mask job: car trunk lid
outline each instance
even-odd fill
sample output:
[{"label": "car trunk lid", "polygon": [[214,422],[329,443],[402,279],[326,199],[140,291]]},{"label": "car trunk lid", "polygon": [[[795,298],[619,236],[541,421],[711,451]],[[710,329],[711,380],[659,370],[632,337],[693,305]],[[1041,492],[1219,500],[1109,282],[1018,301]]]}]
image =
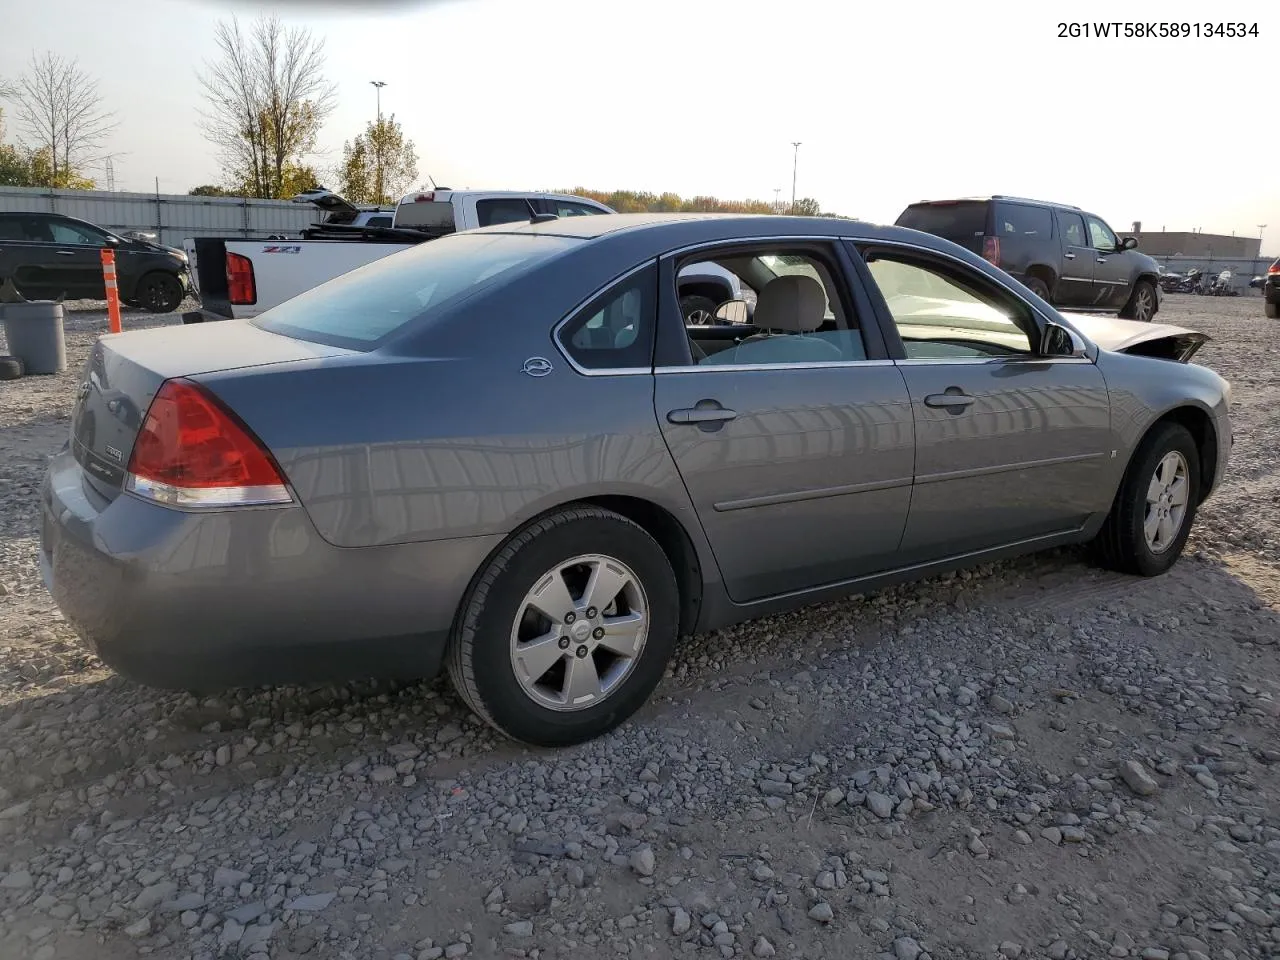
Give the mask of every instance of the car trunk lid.
[{"label": "car trunk lid", "polygon": [[166,380],[233,369],[349,355],[351,350],[293,339],[261,330],[241,320],[208,325],[198,324],[104,336],[92,348],[73,402],[70,449],[84,470],[88,483],[102,496],[112,500],[122,489],[133,446],[153,398]]}]

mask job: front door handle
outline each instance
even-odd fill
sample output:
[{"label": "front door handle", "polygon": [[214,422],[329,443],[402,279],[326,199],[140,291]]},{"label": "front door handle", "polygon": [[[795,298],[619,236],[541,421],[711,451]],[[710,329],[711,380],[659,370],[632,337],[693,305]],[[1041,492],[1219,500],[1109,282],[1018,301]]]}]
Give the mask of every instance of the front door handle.
[{"label": "front door handle", "polygon": [[938,408],[967,407],[975,402],[975,398],[967,395],[956,393],[942,393],[926,396],[924,400],[926,406]]},{"label": "front door handle", "polygon": [[56,251],[57,255],[62,256],[75,256],[75,251],[65,250]]},{"label": "front door handle", "polygon": [[1106,258],[1100,257],[1096,258],[1096,263],[1103,264],[1107,262]]},{"label": "front door handle", "polygon": [[737,417],[737,411],[718,406],[711,406],[677,409],[671,410],[667,415],[668,422],[675,424],[687,424],[720,423],[732,420]]},{"label": "front door handle", "polygon": [[1064,258],[1070,260],[1074,260],[1076,255],[1072,252],[1067,252],[1064,254]]}]

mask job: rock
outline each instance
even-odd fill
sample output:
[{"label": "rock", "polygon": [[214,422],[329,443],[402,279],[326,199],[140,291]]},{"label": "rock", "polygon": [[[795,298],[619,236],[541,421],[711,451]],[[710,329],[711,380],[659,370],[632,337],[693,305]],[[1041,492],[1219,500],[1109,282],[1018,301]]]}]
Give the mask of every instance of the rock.
[{"label": "rock", "polygon": [[631,869],[641,877],[651,877],[654,873],[656,864],[654,852],[648,847],[642,847],[633,852],[630,859]]},{"label": "rock", "polygon": [[1016,740],[1016,733],[1012,727],[1007,724],[988,723],[983,726],[990,737],[997,740]]},{"label": "rock", "polygon": [[1152,947],[1146,947],[1140,954],[1141,960],[1170,960],[1170,955],[1169,951],[1162,948]]},{"label": "rock", "polygon": [[152,910],[171,897],[176,893],[177,889],[176,883],[165,881],[153,884],[144,888],[134,899],[131,906],[134,910],[145,912]]},{"label": "rock", "polygon": [[904,936],[896,939],[893,944],[894,957],[898,960],[917,960],[924,951],[922,947],[914,938]]},{"label": "rock", "polygon": [[397,776],[395,768],[388,766],[376,766],[370,771],[369,776],[370,780],[375,783],[386,783],[395,780]]},{"label": "rock", "polygon": [[228,912],[227,917],[243,925],[248,925],[268,911],[265,903],[252,903],[243,905]]},{"label": "rock", "polygon": [[332,892],[321,893],[301,896],[288,901],[284,904],[286,909],[302,912],[315,912],[325,909],[336,898],[336,893]]},{"label": "rock", "polygon": [[131,938],[136,939],[147,936],[151,931],[151,921],[149,916],[140,919],[129,925],[124,928],[124,933]]},{"label": "rock", "polygon": [[871,791],[866,796],[866,805],[876,816],[882,819],[887,819],[892,816],[894,805],[893,801],[887,796],[879,792]]},{"label": "rock", "polygon": [[33,880],[29,871],[23,870],[18,870],[7,874],[2,878],[0,878],[0,888],[18,890],[31,888],[33,884]]},{"label": "rock", "polygon": [[205,904],[205,897],[201,894],[193,892],[188,892],[174,899],[161,903],[158,909],[161,914],[174,913],[180,913],[188,911],[201,909]]},{"label": "rock", "polygon": [[1270,927],[1273,922],[1271,915],[1257,908],[1242,902],[1234,905],[1232,909],[1247,921],[1255,926],[1264,927]]},{"label": "rock", "polygon": [[5,821],[18,819],[26,815],[29,811],[31,807],[31,800],[26,800],[8,807],[0,811],[0,821]]},{"label": "rock", "polygon": [[1014,960],[1022,955],[1023,951],[1022,945],[1011,941],[1003,941],[999,947],[999,953],[1010,960]]},{"label": "rock", "polygon": [[1032,843],[1032,839],[1026,831],[1019,829],[1014,831],[1012,838],[1014,842],[1023,845],[1028,845]]},{"label": "rock", "polygon": [[507,934],[518,937],[529,937],[533,935],[534,929],[533,921],[528,920],[521,920],[515,922],[509,923],[504,926],[504,930]]},{"label": "rock", "polygon": [[1069,946],[1067,942],[1063,940],[1057,940],[1050,945],[1047,950],[1047,954],[1050,960],[1065,960],[1069,952]]},{"label": "rock", "polygon": [[1125,761],[1121,766],[1120,771],[1122,778],[1126,784],[1137,796],[1149,796],[1155,793],[1159,787],[1158,783],[1147,771],[1143,764],[1136,760],[1132,759]]},{"label": "rock", "polygon": [[672,925],[672,933],[676,936],[682,936],[690,930],[692,923],[691,915],[685,910],[680,908],[676,908],[673,914]]},{"label": "rock", "polygon": [[1056,845],[1061,845],[1063,838],[1063,831],[1057,827],[1048,827],[1041,831],[1041,837]]},{"label": "rock", "polygon": [[1009,714],[1013,712],[1014,708],[1014,704],[1009,700],[998,694],[994,694],[989,698],[989,703],[993,710],[1002,714]]},{"label": "rock", "polygon": [[466,955],[469,949],[468,944],[461,942],[456,942],[445,947],[444,956],[450,960],[454,960]]},{"label": "rock", "polygon": [[223,925],[222,930],[219,936],[219,942],[221,946],[226,947],[234,945],[239,943],[244,933],[244,926],[234,920],[227,920]]},{"label": "rock", "polygon": [[845,796],[845,792],[839,788],[831,788],[824,794],[822,802],[826,806],[836,806],[844,800]]},{"label": "rock", "polygon": [[756,940],[752,950],[753,956],[762,958],[775,956],[776,950],[772,943],[764,936],[760,935]]},{"label": "rock", "polygon": [[824,901],[820,901],[810,908],[807,915],[811,919],[821,923],[830,923],[834,918],[834,913],[830,904]]},{"label": "rock", "polygon": [[238,887],[240,883],[248,880],[250,874],[228,868],[219,867],[214,871],[213,880],[213,885],[218,888],[231,887]]}]

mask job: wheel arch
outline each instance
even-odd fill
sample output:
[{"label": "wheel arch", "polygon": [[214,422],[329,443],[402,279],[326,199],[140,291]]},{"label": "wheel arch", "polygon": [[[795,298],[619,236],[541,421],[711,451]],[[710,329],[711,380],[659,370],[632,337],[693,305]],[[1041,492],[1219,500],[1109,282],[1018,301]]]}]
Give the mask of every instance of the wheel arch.
[{"label": "wheel arch", "polygon": [[1163,423],[1176,423],[1186,428],[1193,438],[1198,452],[1201,481],[1197,506],[1203,503],[1210,494],[1218,466],[1219,453],[1218,432],[1212,415],[1200,406],[1193,404],[1184,404],[1168,410],[1153,420],[1143,431],[1130,456],[1125,472],[1127,473],[1143,442]]},{"label": "wheel arch", "polygon": [[1026,276],[1036,278],[1044,282],[1051,296],[1053,292],[1058,278],[1056,271],[1048,265],[1043,263],[1034,263],[1028,267],[1025,273]]}]

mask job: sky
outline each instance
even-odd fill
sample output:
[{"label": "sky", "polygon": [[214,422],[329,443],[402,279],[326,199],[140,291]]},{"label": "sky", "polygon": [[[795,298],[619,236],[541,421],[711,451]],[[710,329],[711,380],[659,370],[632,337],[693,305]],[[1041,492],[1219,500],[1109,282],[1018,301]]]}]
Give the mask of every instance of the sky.
[{"label": "sky", "polygon": [[[234,14],[247,22],[265,9],[324,38],[328,78],[337,85],[338,105],[322,132],[317,168],[336,164],[342,145],[376,115],[374,80],[383,80],[382,107],[417,145],[421,177],[456,188],[643,190],[736,199],[790,199],[794,164],[797,195],[815,197],[826,211],[887,223],[916,200],[1002,193],[1081,205],[1125,232],[1139,219],[1145,230],[1191,230],[1264,236],[1263,252],[1280,252],[1280,179],[1274,175],[1276,135],[1262,121],[1274,96],[1280,5],[1271,0],[1235,0],[1225,8],[1182,0],[1083,0],[1054,4],[996,0],[873,3],[848,0],[284,0],[271,5],[233,0],[59,0],[54,4],[8,3],[0,36],[0,78],[14,80],[33,52],[54,49],[100,80],[104,102],[119,121],[111,141],[116,189],[177,192],[220,179],[216,151],[200,136],[198,70],[214,53],[213,26]],[[1060,23],[1218,21],[1258,24],[1259,37],[1199,39],[1059,37]],[[8,108],[7,138],[20,133]]]}]

